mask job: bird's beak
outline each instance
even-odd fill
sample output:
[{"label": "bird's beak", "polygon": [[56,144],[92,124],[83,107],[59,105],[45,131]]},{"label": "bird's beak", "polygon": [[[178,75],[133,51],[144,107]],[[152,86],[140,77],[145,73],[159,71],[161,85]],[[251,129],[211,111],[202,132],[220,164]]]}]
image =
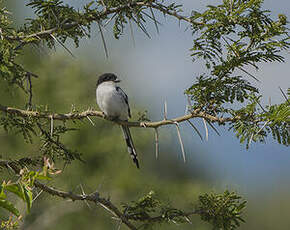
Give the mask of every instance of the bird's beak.
[{"label": "bird's beak", "polygon": [[117,78],[117,79],[114,80],[115,83],[121,82],[121,80]]}]

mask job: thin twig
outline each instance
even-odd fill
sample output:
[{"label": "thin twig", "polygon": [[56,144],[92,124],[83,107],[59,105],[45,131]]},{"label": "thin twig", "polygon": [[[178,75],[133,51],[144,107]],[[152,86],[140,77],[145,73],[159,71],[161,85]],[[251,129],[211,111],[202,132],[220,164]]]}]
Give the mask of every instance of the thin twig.
[{"label": "thin twig", "polygon": [[129,20],[129,25],[131,37],[132,37],[133,47],[135,47],[136,43],[135,45],[135,40],[133,30],[132,24],[130,18]]},{"label": "thin twig", "polygon": [[207,125],[206,120],[205,118],[202,118],[205,130],[206,134],[206,141],[208,141],[208,129]]},{"label": "thin twig", "polygon": [[288,104],[289,106],[290,104],[289,100],[286,95],[283,91],[281,87],[279,85],[279,90],[280,90],[285,99]]},{"label": "thin twig", "polygon": [[40,190],[39,194],[38,192],[37,195],[33,198],[32,202],[33,202],[42,194],[43,190]]},{"label": "thin twig", "polygon": [[167,102],[165,99],[164,104],[164,120],[167,120]]},{"label": "thin twig", "polygon": [[108,57],[108,52],[104,36],[102,28],[100,22],[99,21],[97,22],[101,36],[102,42],[103,42],[103,46],[106,57],[108,60],[109,55]]},{"label": "thin twig", "polygon": [[248,146],[250,146],[252,141],[254,137],[254,133],[252,133],[248,143]]},{"label": "thin twig", "polygon": [[251,143],[253,138],[254,138],[254,136],[258,135],[266,126],[270,121],[271,120],[269,120],[264,123],[264,124],[257,132],[252,134],[249,141],[249,147]]},{"label": "thin twig", "polygon": [[187,217],[189,216],[184,216],[185,220],[190,224],[192,224],[191,220]]},{"label": "thin twig", "polygon": [[98,204],[107,211],[111,213],[113,216],[117,217],[117,215],[111,210],[106,206],[104,204],[100,203]]},{"label": "thin twig", "polygon": [[[154,21],[153,17],[144,11],[141,13],[143,14],[149,18]],[[162,25],[162,23],[160,23],[160,22],[156,20],[156,22],[158,25]]]},{"label": "thin twig", "polygon": [[218,131],[210,121],[206,120],[206,121],[217,134],[219,136],[221,136],[219,132]]},{"label": "thin twig", "polygon": [[195,126],[190,120],[187,120],[187,121],[196,132],[199,136],[201,140],[202,142],[203,140],[202,135],[201,134],[197,128]]},{"label": "thin twig", "polygon": [[100,2],[101,2],[103,6],[105,11],[107,10],[107,6],[105,4],[103,0],[100,0]]},{"label": "thin twig", "polygon": [[4,40],[3,33],[2,34],[2,29],[0,27],[0,39],[3,40]]},{"label": "thin twig", "polygon": [[[258,79],[252,74],[247,71],[241,67],[236,67],[247,74],[257,81],[260,82],[260,80]],[[228,46],[234,53],[238,58],[239,56],[239,55],[232,47],[227,40],[223,37],[221,38],[226,42]]]},{"label": "thin twig", "polygon": [[252,74],[247,71],[244,69],[240,67],[236,67],[239,69],[244,72],[250,76],[258,82],[262,82]]},{"label": "thin twig", "polygon": [[103,26],[105,27],[106,26],[110,23],[117,14],[116,12],[114,15],[113,13],[113,16],[106,21]]},{"label": "thin twig", "polygon": [[54,129],[53,125],[54,127],[53,116],[51,116],[50,130],[50,135],[52,138],[53,134],[53,130]]},{"label": "thin twig", "polygon": [[28,109],[32,109],[32,95],[33,97],[32,86],[31,75],[30,71],[29,74],[27,71],[26,78],[27,76],[27,81],[29,85],[28,88],[29,97],[28,102]]},{"label": "thin twig", "polygon": [[176,121],[175,123],[176,127],[179,141],[180,143],[182,154],[184,162],[185,164],[186,160],[185,154],[184,147],[181,136],[180,132],[179,125]]},{"label": "thin twig", "polygon": [[257,131],[256,135],[258,135],[265,127],[270,121],[269,119],[268,121],[266,121],[262,127]]},{"label": "thin twig", "polygon": [[63,43],[56,37],[52,34],[49,35],[64,48],[71,56],[75,58],[74,54],[63,44],[65,43]]},{"label": "thin twig", "polygon": [[150,11],[152,15],[152,16],[155,26],[157,33],[158,34],[159,34],[159,30],[156,18],[155,17],[154,13],[151,7],[149,7]]},{"label": "thin twig", "polygon": [[155,146],[156,160],[158,158],[159,154],[159,139],[158,128],[156,128],[154,129],[155,133]]},{"label": "thin twig", "polygon": [[263,111],[265,114],[267,112],[264,108],[257,99],[257,103]]},{"label": "thin twig", "polygon": [[94,126],[95,126],[94,122],[91,120],[89,116],[86,116],[90,123]]},{"label": "thin twig", "polygon": [[81,25],[78,25],[79,28],[84,36],[85,40],[86,38],[86,36],[87,38],[89,34],[87,34]]},{"label": "thin twig", "polygon": [[254,137],[260,133],[270,121],[269,119],[268,121],[266,121],[262,127],[255,133],[252,133],[252,134],[249,140],[248,145],[249,146],[250,146],[252,141]]},{"label": "thin twig", "polygon": [[[80,184],[80,188],[83,196],[85,196],[86,195],[83,188],[82,184]],[[89,204],[87,200],[84,200],[89,209],[92,210],[92,208]]]},{"label": "thin twig", "polygon": [[122,225],[122,220],[120,220],[117,227],[117,230],[120,230]]},{"label": "thin twig", "polygon": [[144,33],[150,40],[151,38],[151,37],[149,33],[147,32],[146,28],[139,19],[138,22],[133,16],[132,19],[137,25]]}]

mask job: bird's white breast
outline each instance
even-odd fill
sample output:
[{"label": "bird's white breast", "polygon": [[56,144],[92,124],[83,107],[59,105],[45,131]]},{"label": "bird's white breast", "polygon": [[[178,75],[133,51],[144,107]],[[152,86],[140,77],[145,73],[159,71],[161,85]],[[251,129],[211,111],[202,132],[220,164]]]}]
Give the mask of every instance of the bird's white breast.
[{"label": "bird's white breast", "polygon": [[125,101],[124,99],[116,89],[115,83],[111,82],[103,82],[97,87],[96,92],[97,103],[101,110],[104,112],[106,116],[113,118],[117,118],[121,120],[127,120],[128,118],[128,106]]}]

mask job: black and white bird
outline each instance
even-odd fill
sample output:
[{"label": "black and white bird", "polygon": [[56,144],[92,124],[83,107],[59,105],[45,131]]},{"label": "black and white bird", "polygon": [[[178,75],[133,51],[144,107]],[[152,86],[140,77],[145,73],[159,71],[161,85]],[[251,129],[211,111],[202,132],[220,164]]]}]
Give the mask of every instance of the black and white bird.
[{"label": "black and white bird", "polygon": [[[127,121],[131,116],[130,109],[128,101],[128,97],[126,94],[116,83],[120,82],[116,75],[112,73],[105,73],[100,76],[97,82],[96,94],[97,102],[99,107],[105,115],[107,117],[112,120],[116,120]],[[125,125],[121,125],[124,137],[127,145],[128,151],[137,167],[139,169],[139,164],[136,151],[133,142],[129,127]]]}]

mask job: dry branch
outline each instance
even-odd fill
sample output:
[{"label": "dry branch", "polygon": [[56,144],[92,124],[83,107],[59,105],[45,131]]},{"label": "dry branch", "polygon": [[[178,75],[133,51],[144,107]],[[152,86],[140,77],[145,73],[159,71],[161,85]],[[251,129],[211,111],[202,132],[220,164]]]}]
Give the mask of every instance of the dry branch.
[{"label": "dry branch", "polygon": [[[39,119],[59,120],[63,121],[68,120],[79,120],[84,119],[88,117],[97,117],[102,118],[108,120],[101,111],[97,111],[89,110],[77,113],[69,113],[65,114],[44,112],[25,110],[20,109],[11,107],[4,106],[0,104],[0,111],[4,112],[4,113],[16,115],[22,117],[29,117]],[[172,119],[168,120],[155,121],[151,122],[136,122],[118,121],[114,121],[115,123],[120,124],[126,125],[131,127],[150,128],[157,128],[161,126],[172,124],[180,123],[188,120],[194,118],[203,118],[211,122],[216,122],[220,124],[223,124],[227,122],[234,122],[238,120],[242,120],[240,116],[230,117],[220,117],[211,115],[204,112],[199,109],[195,109],[189,114]]]}]

